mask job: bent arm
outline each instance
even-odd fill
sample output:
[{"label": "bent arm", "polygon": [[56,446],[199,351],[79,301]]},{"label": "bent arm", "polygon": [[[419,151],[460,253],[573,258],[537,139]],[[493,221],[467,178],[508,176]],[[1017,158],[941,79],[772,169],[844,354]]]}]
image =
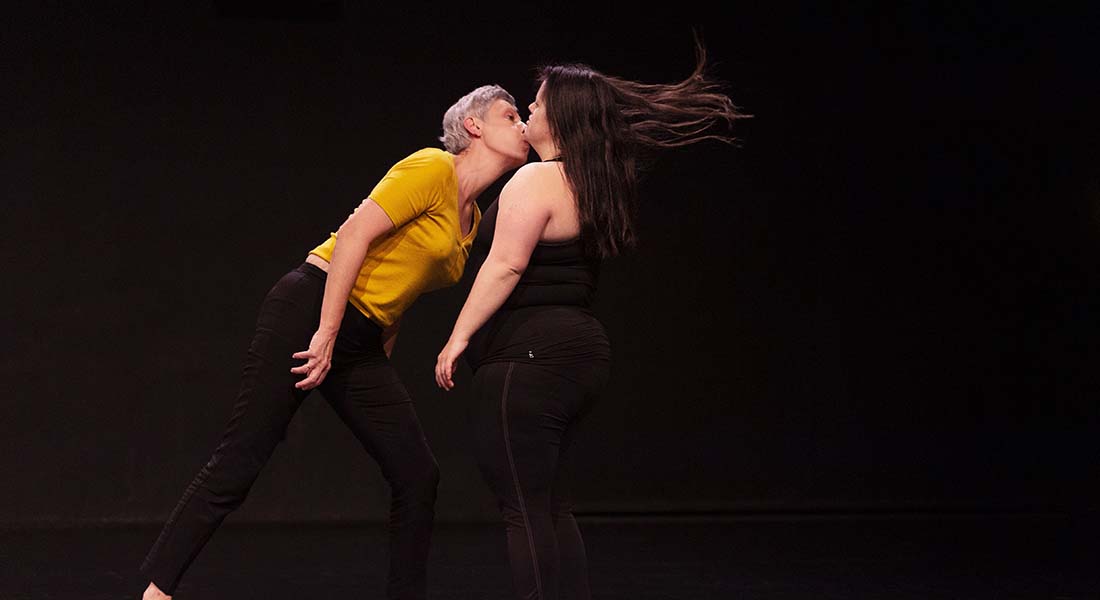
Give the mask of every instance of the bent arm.
[{"label": "bent arm", "polygon": [[323,298],[319,325],[311,340],[308,349],[292,354],[293,358],[306,360],[305,364],[293,367],[290,372],[307,376],[295,384],[298,389],[309,390],[321,384],[330,368],[334,346],[350,293],[370,245],[376,239],[393,229],[393,224],[386,212],[368,197],[348,218],[337,232],[337,238],[330,261]]},{"label": "bent arm", "polygon": [[327,275],[318,331],[334,334],[338,331],[343,317],[348,298],[371,243],[377,238],[393,230],[394,225],[384,210],[368,197],[357,208],[339,228]]}]

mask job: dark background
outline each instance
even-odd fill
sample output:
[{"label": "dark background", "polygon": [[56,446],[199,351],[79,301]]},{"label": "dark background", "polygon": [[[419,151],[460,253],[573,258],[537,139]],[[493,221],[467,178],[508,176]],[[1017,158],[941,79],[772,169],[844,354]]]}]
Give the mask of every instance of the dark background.
[{"label": "dark background", "polygon": [[[611,388],[587,423],[577,494],[583,514],[744,514],[1094,511],[1097,475],[1100,210],[1096,12],[1045,7],[1010,11],[998,3],[871,8],[837,4],[704,6],[673,3],[651,13],[635,4],[396,5],[375,3],[201,3],[173,8],[139,4],[109,8],[45,2],[6,11],[3,28],[3,269],[0,429],[0,525],[161,522],[214,447],[233,403],[240,364],[261,299],[270,286],[340,224],[395,160],[436,141],[443,110],[476,85],[497,82],[513,92],[525,116],[538,63],[581,60],[607,73],[649,82],[672,82],[691,72],[693,26],[707,42],[716,75],[753,119],[739,122],[740,147],[708,143],[664,155],[645,177],[640,249],[606,264],[597,310],[612,337],[616,362]],[[375,465],[318,396],[312,396],[234,521],[382,520],[389,493]],[[442,522],[496,519],[495,507],[468,453],[468,369],[450,395],[435,389],[431,369],[471,281],[422,297],[408,314],[394,355],[442,468],[437,515]],[[503,179],[479,199],[486,208]]]}]

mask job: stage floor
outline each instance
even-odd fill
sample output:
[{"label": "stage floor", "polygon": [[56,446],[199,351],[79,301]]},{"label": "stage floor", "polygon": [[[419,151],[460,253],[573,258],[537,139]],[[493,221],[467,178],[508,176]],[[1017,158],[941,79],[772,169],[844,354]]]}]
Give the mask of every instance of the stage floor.
[{"label": "stage floor", "polygon": [[[1095,600],[1100,597],[1100,544],[1096,521],[1057,515],[937,516],[730,518],[707,520],[581,519],[588,550],[593,597],[599,600],[681,599],[686,600],[874,599],[895,600],[978,599]],[[213,538],[178,588],[177,600],[384,598],[385,532],[380,525],[237,525],[230,520]],[[157,526],[0,530],[0,600],[139,599],[144,586],[136,567],[157,534]],[[495,524],[436,525],[429,575],[429,597],[436,600],[510,600],[512,596],[501,527]]]}]

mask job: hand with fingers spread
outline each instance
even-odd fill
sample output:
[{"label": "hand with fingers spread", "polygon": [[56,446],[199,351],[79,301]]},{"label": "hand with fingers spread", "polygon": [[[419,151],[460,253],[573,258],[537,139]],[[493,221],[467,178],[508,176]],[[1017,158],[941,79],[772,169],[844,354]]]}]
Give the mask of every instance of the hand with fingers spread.
[{"label": "hand with fingers spread", "polygon": [[438,386],[446,391],[450,391],[454,386],[453,378],[457,361],[469,344],[469,340],[457,339],[452,337],[438,356],[435,371],[435,377]]},{"label": "hand with fingers spread", "polygon": [[293,358],[307,360],[305,364],[292,368],[291,372],[297,374],[305,374],[306,378],[294,384],[297,389],[310,390],[320,385],[330,369],[336,333],[319,330],[313,336],[308,349],[292,354]]}]

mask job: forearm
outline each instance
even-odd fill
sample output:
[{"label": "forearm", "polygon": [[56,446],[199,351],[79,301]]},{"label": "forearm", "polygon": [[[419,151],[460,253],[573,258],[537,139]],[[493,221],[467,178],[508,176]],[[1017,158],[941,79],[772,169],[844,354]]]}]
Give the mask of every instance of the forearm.
[{"label": "forearm", "polygon": [[452,339],[467,340],[502,306],[516,286],[523,271],[516,269],[490,255],[480,269],[466,301],[459,315],[451,335]]}]

